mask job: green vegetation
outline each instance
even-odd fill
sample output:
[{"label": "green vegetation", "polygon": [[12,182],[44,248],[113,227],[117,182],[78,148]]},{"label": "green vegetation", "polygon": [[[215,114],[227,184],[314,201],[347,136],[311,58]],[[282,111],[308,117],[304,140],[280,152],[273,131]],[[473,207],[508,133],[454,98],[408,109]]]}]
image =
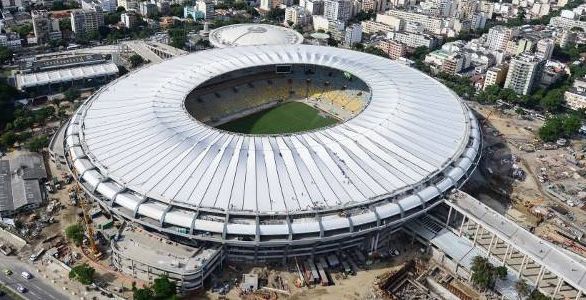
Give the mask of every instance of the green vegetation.
[{"label": "green vegetation", "polygon": [[72,241],[78,246],[82,244],[84,236],[84,228],[79,224],[75,224],[68,226],[65,230],[65,234],[68,239]]},{"label": "green vegetation", "polygon": [[569,138],[577,132],[581,126],[581,116],[577,113],[573,113],[565,115],[559,115],[548,118],[543,126],[539,130],[538,135],[542,140],[547,142],[551,142],[555,141],[560,138]]},{"label": "green vegetation", "polygon": [[530,287],[524,279],[519,279],[515,284],[515,289],[520,297],[522,299],[528,296],[531,290],[530,291]]},{"label": "green vegetation", "polygon": [[73,267],[69,273],[69,278],[71,279],[75,279],[81,283],[85,285],[89,285],[93,283],[94,278],[95,270],[94,268],[85,263],[81,264]]},{"label": "green vegetation", "polygon": [[480,256],[477,256],[473,258],[471,270],[472,270],[472,283],[479,288],[484,290],[485,289],[493,287],[497,278],[502,279],[506,278],[507,274],[507,268],[503,266],[495,267],[490,263],[488,259]]},{"label": "green vegetation", "polygon": [[20,294],[16,293],[9,289],[5,286],[1,284],[0,285],[0,291],[4,292],[8,297],[8,299],[17,300],[24,300],[24,299]]},{"label": "green vegetation", "polygon": [[129,60],[132,68],[136,68],[137,67],[143,63],[144,63],[144,59],[140,56],[136,54],[134,54],[129,57]]},{"label": "green vegetation", "polygon": [[176,286],[175,282],[169,280],[167,276],[163,276],[154,280],[153,286],[147,286],[140,289],[133,285],[133,300],[162,300],[177,299],[176,292]]},{"label": "green vegetation", "polygon": [[219,128],[228,131],[252,134],[266,134],[289,133],[309,130],[337,123],[335,119],[325,115],[317,109],[300,102],[288,102],[266,110],[258,112],[230,122],[220,125]]},{"label": "green vegetation", "polygon": [[7,62],[12,59],[13,54],[11,50],[8,48],[4,46],[0,46],[0,64],[3,64]]},{"label": "green vegetation", "polygon": [[551,300],[551,298],[546,296],[540,292],[536,289],[534,290],[533,290],[527,299],[528,300]]},{"label": "green vegetation", "polygon": [[41,150],[48,145],[49,140],[47,136],[45,135],[39,135],[41,136],[37,136],[33,137],[26,141],[24,145],[24,147],[30,151],[35,152],[37,152]]}]

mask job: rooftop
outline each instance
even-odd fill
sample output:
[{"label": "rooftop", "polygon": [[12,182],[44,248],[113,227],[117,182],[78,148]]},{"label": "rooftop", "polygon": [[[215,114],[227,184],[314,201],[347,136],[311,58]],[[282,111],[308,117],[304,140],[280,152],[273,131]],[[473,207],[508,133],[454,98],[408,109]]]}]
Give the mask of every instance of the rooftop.
[{"label": "rooftop", "polygon": [[220,48],[239,46],[264,45],[276,45],[299,44],[303,43],[303,36],[295,30],[279,26],[264,24],[235,24],[233,25],[225,26],[212,30],[209,37],[210,43],[214,46]]},{"label": "rooftop", "polygon": [[129,226],[121,233],[120,237],[117,241],[113,241],[113,246],[124,253],[123,256],[142,263],[175,273],[189,273],[194,272],[201,268],[208,261],[212,259],[218,250],[211,248],[197,248],[183,245],[155,235],[139,229],[133,228]]},{"label": "rooftop", "polygon": [[118,73],[118,68],[114,63],[110,62],[109,63],[99,64],[63,69],[41,72],[26,74],[17,74],[16,79],[17,87],[21,90],[32,87],[65,82],[109,75],[113,75]]},{"label": "rooftop", "polygon": [[39,154],[24,154],[9,160],[0,160],[0,212],[11,212],[29,204],[40,204],[43,200],[43,195],[39,181],[47,177],[42,157]]}]

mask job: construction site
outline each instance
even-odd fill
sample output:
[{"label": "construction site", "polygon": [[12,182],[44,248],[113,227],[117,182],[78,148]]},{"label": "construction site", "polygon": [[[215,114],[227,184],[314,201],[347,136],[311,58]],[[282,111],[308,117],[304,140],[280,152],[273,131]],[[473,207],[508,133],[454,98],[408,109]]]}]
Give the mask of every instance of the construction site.
[{"label": "construction site", "polygon": [[464,189],[493,208],[544,239],[586,257],[586,243],[581,239],[586,231],[586,157],[586,141],[579,139],[567,140],[562,138],[555,143],[544,143],[538,140],[536,133],[544,122],[537,116],[527,113],[519,114],[514,107],[500,106],[486,106],[470,103],[483,119],[484,156],[478,174]]}]

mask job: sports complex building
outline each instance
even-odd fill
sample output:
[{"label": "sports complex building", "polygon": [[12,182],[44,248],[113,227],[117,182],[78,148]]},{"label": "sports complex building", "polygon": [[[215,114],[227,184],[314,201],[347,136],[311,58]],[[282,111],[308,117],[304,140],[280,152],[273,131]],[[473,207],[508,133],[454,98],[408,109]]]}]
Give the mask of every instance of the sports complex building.
[{"label": "sports complex building", "polygon": [[225,259],[233,261],[285,261],[293,257],[318,255],[351,248],[375,251],[407,221],[442,203],[447,193],[463,184],[476,166],[480,153],[481,137],[477,121],[465,104],[449,89],[421,72],[381,57],[337,48],[305,45],[284,46],[271,45],[216,49],[178,57],[131,72],[102,88],[82,105],[70,121],[65,136],[65,148],[68,165],[73,169],[86,193],[112,214],[177,241],[220,249]]}]

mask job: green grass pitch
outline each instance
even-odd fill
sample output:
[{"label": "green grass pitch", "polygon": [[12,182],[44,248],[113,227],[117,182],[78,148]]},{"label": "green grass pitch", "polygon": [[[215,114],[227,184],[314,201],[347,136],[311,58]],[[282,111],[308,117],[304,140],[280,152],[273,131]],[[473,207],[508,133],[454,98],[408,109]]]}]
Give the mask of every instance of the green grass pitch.
[{"label": "green grass pitch", "polygon": [[337,123],[337,120],[324,114],[318,110],[310,106],[300,102],[289,102],[243,117],[218,126],[218,128],[229,131],[250,134],[275,134],[299,132],[318,128]]}]

